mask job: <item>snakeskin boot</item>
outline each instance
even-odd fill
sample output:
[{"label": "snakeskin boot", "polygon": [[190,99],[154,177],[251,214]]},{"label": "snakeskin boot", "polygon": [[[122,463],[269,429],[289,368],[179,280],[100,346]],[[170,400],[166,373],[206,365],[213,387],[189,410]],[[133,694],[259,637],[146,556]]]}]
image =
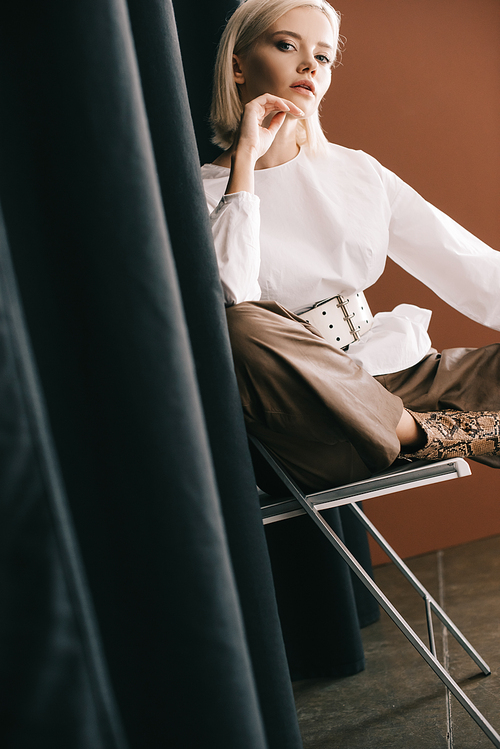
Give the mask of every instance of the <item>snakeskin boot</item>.
[{"label": "snakeskin boot", "polygon": [[473,458],[480,455],[500,453],[500,413],[485,411],[475,412],[448,410],[425,413],[414,412],[407,409],[427,435],[427,441],[424,447],[413,453],[406,453],[402,452],[400,457],[412,460],[424,460],[435,461],[458,457],[466,457]]}]

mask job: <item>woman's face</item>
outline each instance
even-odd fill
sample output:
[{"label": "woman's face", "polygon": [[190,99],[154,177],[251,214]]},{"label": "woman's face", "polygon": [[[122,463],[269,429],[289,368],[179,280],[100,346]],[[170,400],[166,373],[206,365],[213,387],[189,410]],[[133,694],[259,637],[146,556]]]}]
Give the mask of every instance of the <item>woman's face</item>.
[{"label": "woman's face", "polygon": [[314,8],[306,7],[298,7],[284,14],[263,34],[257,40],[247,54],[243,57],[234,55],[234,75],[244,104],[265,93],[269,93],[290,100],[303,110],[307,118],[314,113],[330,85],[332,64],[335,56],[333,31],[329,21],[324,13]]}]

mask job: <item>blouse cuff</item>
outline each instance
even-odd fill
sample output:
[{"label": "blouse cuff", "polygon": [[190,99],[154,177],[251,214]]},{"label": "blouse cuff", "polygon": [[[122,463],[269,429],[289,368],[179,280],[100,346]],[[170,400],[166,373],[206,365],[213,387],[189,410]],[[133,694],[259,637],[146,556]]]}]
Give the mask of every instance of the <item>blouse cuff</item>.
[{"label": "blouse cuff", "polygon": [[255,194],[244,191],[237,192],[222,196],[218,204],[211,215],[215,217],[219,212],[223,210],[225,205],[235,204],[242,207],[251,206],[258,208],[260,207],[260,198]]}]

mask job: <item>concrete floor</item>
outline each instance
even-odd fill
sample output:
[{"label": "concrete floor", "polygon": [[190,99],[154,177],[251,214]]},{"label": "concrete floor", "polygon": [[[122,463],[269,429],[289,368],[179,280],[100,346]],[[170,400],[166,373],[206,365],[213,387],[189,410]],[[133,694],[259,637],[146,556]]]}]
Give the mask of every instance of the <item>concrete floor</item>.
[{"label": "concrete floor", "polygon": [[[483,749],[490,749],[494,745],[452,696],[448,712],[445,687],[383,611],[381,621],[362,630],[368,668],[362,673],[344,679],[320,679],[295,682],[294,688],[304,749]],[[442,626],[434,619],[438,656],[443,660],[443,653],[449,653],[450,673],[495,729],[500,734],[500,535],[407,560],[409,566],[490,666],[492,675],[484,676],[451,636],[443,637]],[[391,564],[375,569],[376,581],[422,639],[427,643],[424,603],[410,585]]]}]

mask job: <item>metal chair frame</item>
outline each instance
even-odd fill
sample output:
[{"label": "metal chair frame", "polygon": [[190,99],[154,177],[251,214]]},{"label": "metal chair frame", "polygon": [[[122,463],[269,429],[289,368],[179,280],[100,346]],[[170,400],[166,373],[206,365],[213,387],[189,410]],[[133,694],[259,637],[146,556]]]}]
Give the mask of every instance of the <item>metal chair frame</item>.
[{"label": "metal chair frame", "polygon": [[[470,475],[470,467],[464,459],[458,458],[432,463],[411,463],[401,468],[393,469],[364,480],[328,490],[306,495],[259,440],[250,435],[250,439],[292,494],[291,498],[275,500],[271,498],[261,507],[264,524],[280,521],[303,514],[308,514],[325,535],[340,555],[362,582],[422,657],[483,731],[495,747],[500,748],[500,736],[456,682],[437,658],[432,617],[433,612],[485,675],[490,675],[491,669],[441,607],[357,505],[357,502],[421,486]],[[346,504],[423,599],[426,613],[429,647],[418,636],[321,515],[321,511]]]}]

